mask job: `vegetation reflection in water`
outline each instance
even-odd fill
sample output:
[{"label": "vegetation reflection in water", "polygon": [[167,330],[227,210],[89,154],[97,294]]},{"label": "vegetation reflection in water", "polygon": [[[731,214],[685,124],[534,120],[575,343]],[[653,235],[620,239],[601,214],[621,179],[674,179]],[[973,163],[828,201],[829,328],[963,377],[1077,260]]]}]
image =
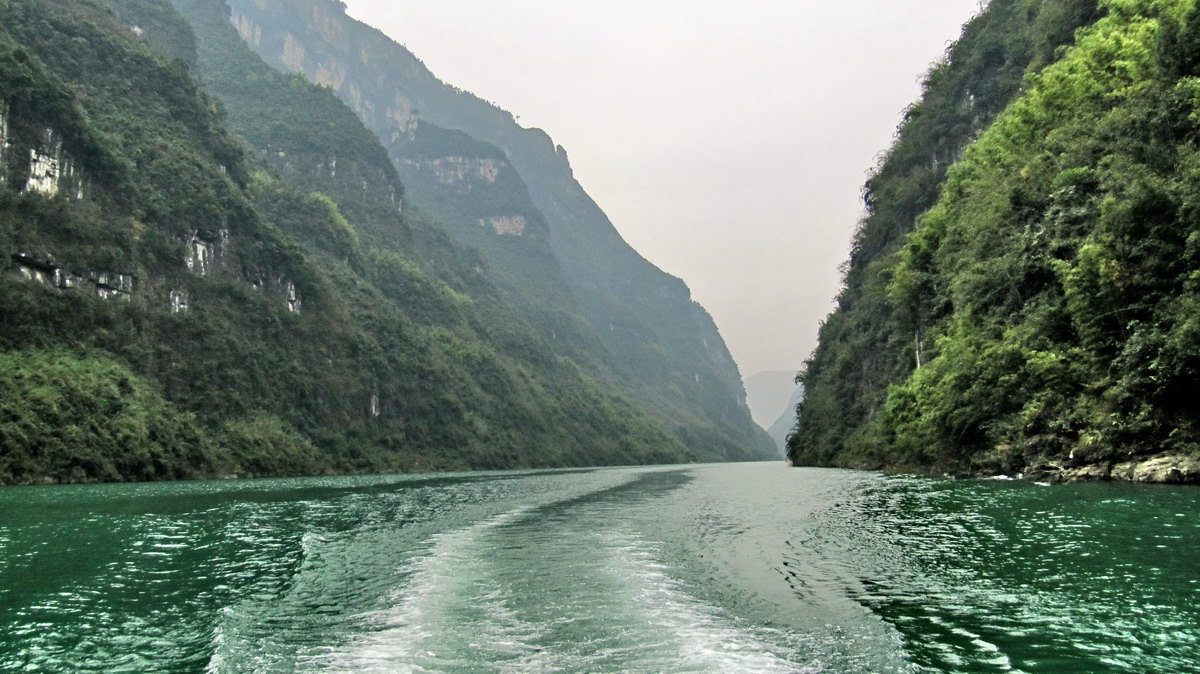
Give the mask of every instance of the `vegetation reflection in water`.
[{"label": "vegetation reflection in water", "polygon": [[6,489],[0,492],[0,669],[211,671],[289,670],[512,671],[1181,671],[1200,661],[1200,625],[1196,490],[1104,484],[1044,488],[1025,483],[917,480],[829,470],[785,470],[778,463],[575,471]]}]

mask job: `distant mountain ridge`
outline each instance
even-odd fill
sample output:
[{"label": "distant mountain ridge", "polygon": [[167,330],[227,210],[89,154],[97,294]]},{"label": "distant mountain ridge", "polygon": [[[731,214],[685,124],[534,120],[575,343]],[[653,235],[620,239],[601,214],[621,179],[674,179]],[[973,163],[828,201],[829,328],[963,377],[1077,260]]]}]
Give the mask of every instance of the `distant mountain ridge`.
[{"label": "distant mountain ridge", "polygon": [[775,442],[781,455],[786,455],[788,451],[788,438],[795,427],[797,411],[804,399],[805,392],[802,385],[796,385],[788,401],[784,410],[768,428],[768,433]]},{"label": "distant mountain ridge", "polygon": [[796,373],[791,371],[776,370],[757,373],[745,378],[745,387],[747,394],[747,403],[754,419],[764,429],[777,419],[796,387],[795,379]]},{"label": "distant mountain ridge", "polygon": [[565,151],[540,130],[520,128],[513,115],[437,79],[414,55],[385,35],[347,16],[343,5],[332,0],[232,0],[229,20],[247,43],[269,63],[334,90],[383,141],[413,201],[443,220],[457,240],[476,249],[488,260],[492,279],[551,343],[581,363],[594,376],[625,391],[671,429],[687,445],[704,455],[732,459],[770,455],[769,437],[753,423],[746,408],[740,374],[710,316],[691,297],[685,283],[660,271],[625,243],[604,214],[574,179]]},{"label": "distant mountain ridge", "polygon": [[673,462],[727,458],[690,449],[616,386],[589,374],[509,303],[480,255],[455,242],[436,219],[407,201],[399,175],[378,140],[330,90],[271,69],[240,41],[221,2],[148,0],[9,1],[0,4],[0,250],[7,264],[0,286],[0,481],[9,484]]}]

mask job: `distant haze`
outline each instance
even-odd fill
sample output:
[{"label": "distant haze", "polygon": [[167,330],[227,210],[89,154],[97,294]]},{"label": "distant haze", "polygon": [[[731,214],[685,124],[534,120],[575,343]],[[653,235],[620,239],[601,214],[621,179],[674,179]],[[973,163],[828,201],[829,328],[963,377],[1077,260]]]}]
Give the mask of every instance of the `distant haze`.
[{"label": "distant haze", "polygon": [[789,370],[760,372],[746,378],[744,382],[747,398],[747,403],[754,421],[765,430],[773,424],[784,410],[797,385],[794,381],[795,372]]},{"label": "distant haze", "polygon": [[477,0],[347,0],[349,12],[406,45],[444,81],[473,92],[516,114],[523,125],[541,127],[568,150],[579,181],[606,211],[624,237],[647,259],[690,284],[695,298],[712,313],[743,373],[797,369],[815,346],[819,322],[831,311],[854,227],[862,213],[861,188],[878,154],[888,147],[904,108],[918,97],[920,77],[960,33],[962,24],[978,11],[979,0],[844,0],[840,2],[745,0],[736,3],[707,0],[607,0],[603,2],[528,0],[500,3]]}]

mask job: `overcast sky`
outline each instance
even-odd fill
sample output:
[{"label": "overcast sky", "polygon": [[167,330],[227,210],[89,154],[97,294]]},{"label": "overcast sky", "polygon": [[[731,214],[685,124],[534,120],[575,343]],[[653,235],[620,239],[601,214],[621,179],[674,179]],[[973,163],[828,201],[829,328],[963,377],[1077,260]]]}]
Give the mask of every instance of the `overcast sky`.
[{"label": "overcast sky", "polygon": [[715,319],[745,377],[766,370],[797,370],[815,346],[818,325],[832,309],[853,230],[862,213],[861,186],[880,152],[889,146],[903,109],[918,97],[921,76],[978,9],[979,0],[592,0],[347,0],[349,12],[409,47],[439,77],[515,113],[522,125],[542,128],[567,149],[579,181],[608,214],[625,239],[654,264],[684,280]]}]

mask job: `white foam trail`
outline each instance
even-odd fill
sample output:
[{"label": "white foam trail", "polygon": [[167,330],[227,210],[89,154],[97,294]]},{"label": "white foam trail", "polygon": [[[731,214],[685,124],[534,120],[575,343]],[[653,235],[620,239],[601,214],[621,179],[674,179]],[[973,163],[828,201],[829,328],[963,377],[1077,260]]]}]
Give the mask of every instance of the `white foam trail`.
[{"label": "white foam trail", "polygon": [[362,630],[345,648],[300,660],[299,669],[365,672],[491,671],[506,672],[682,671],[687,672],[809,672],[788,659],[797,654],[792,633],[750,627],[690,594],[686,585],[672,577],[657,549],[638,535],[636,523],[597,503],[572,504],[550,516],[528,505],[466,527],[430,536],[424,551],[401,567],[402,584],[393,595],[393,607],[362,616]]},{"label": "white foam trail", "polygon": [[536,627],[520,620],[510,606],[506,591],[490,582],[487,557],[479,555],[478,538],[488,531],[512,522],[531,510],[527,506],[462,529],[431,536],[432,545],[427,553],[413,559],[400,572],[408,577],[408,583],[396,593],[397,606],[367,617],[373,632],[361,639],[345,654],[333,656],[321,664],[338,671],[373,672],[414,672],[437,671],[444,667],[469,665],[467,661],[453,657],[452,653],[461,652],[501,660],[524,657],[536,649],[530,645],[541,634]]},{"label": "white foam trail", "polygon": [[682,583],[667,574],[668,567],[657,561],[655,551],[647,544],[627,535],[615,534],[611,538],[610,572],[618,575],[634,592],[626,604],[633,628],[645,635],[658,635],[659,643],[644,643],[646,662],[635,665],[638,669],[682,671],[763,673],[808,671],[785,659],[765,637],[773,635],[775,642],[785,641],[784,636],[773,630],[759,630],[761,634],[739,625],[712,607],[688,594]]}]

